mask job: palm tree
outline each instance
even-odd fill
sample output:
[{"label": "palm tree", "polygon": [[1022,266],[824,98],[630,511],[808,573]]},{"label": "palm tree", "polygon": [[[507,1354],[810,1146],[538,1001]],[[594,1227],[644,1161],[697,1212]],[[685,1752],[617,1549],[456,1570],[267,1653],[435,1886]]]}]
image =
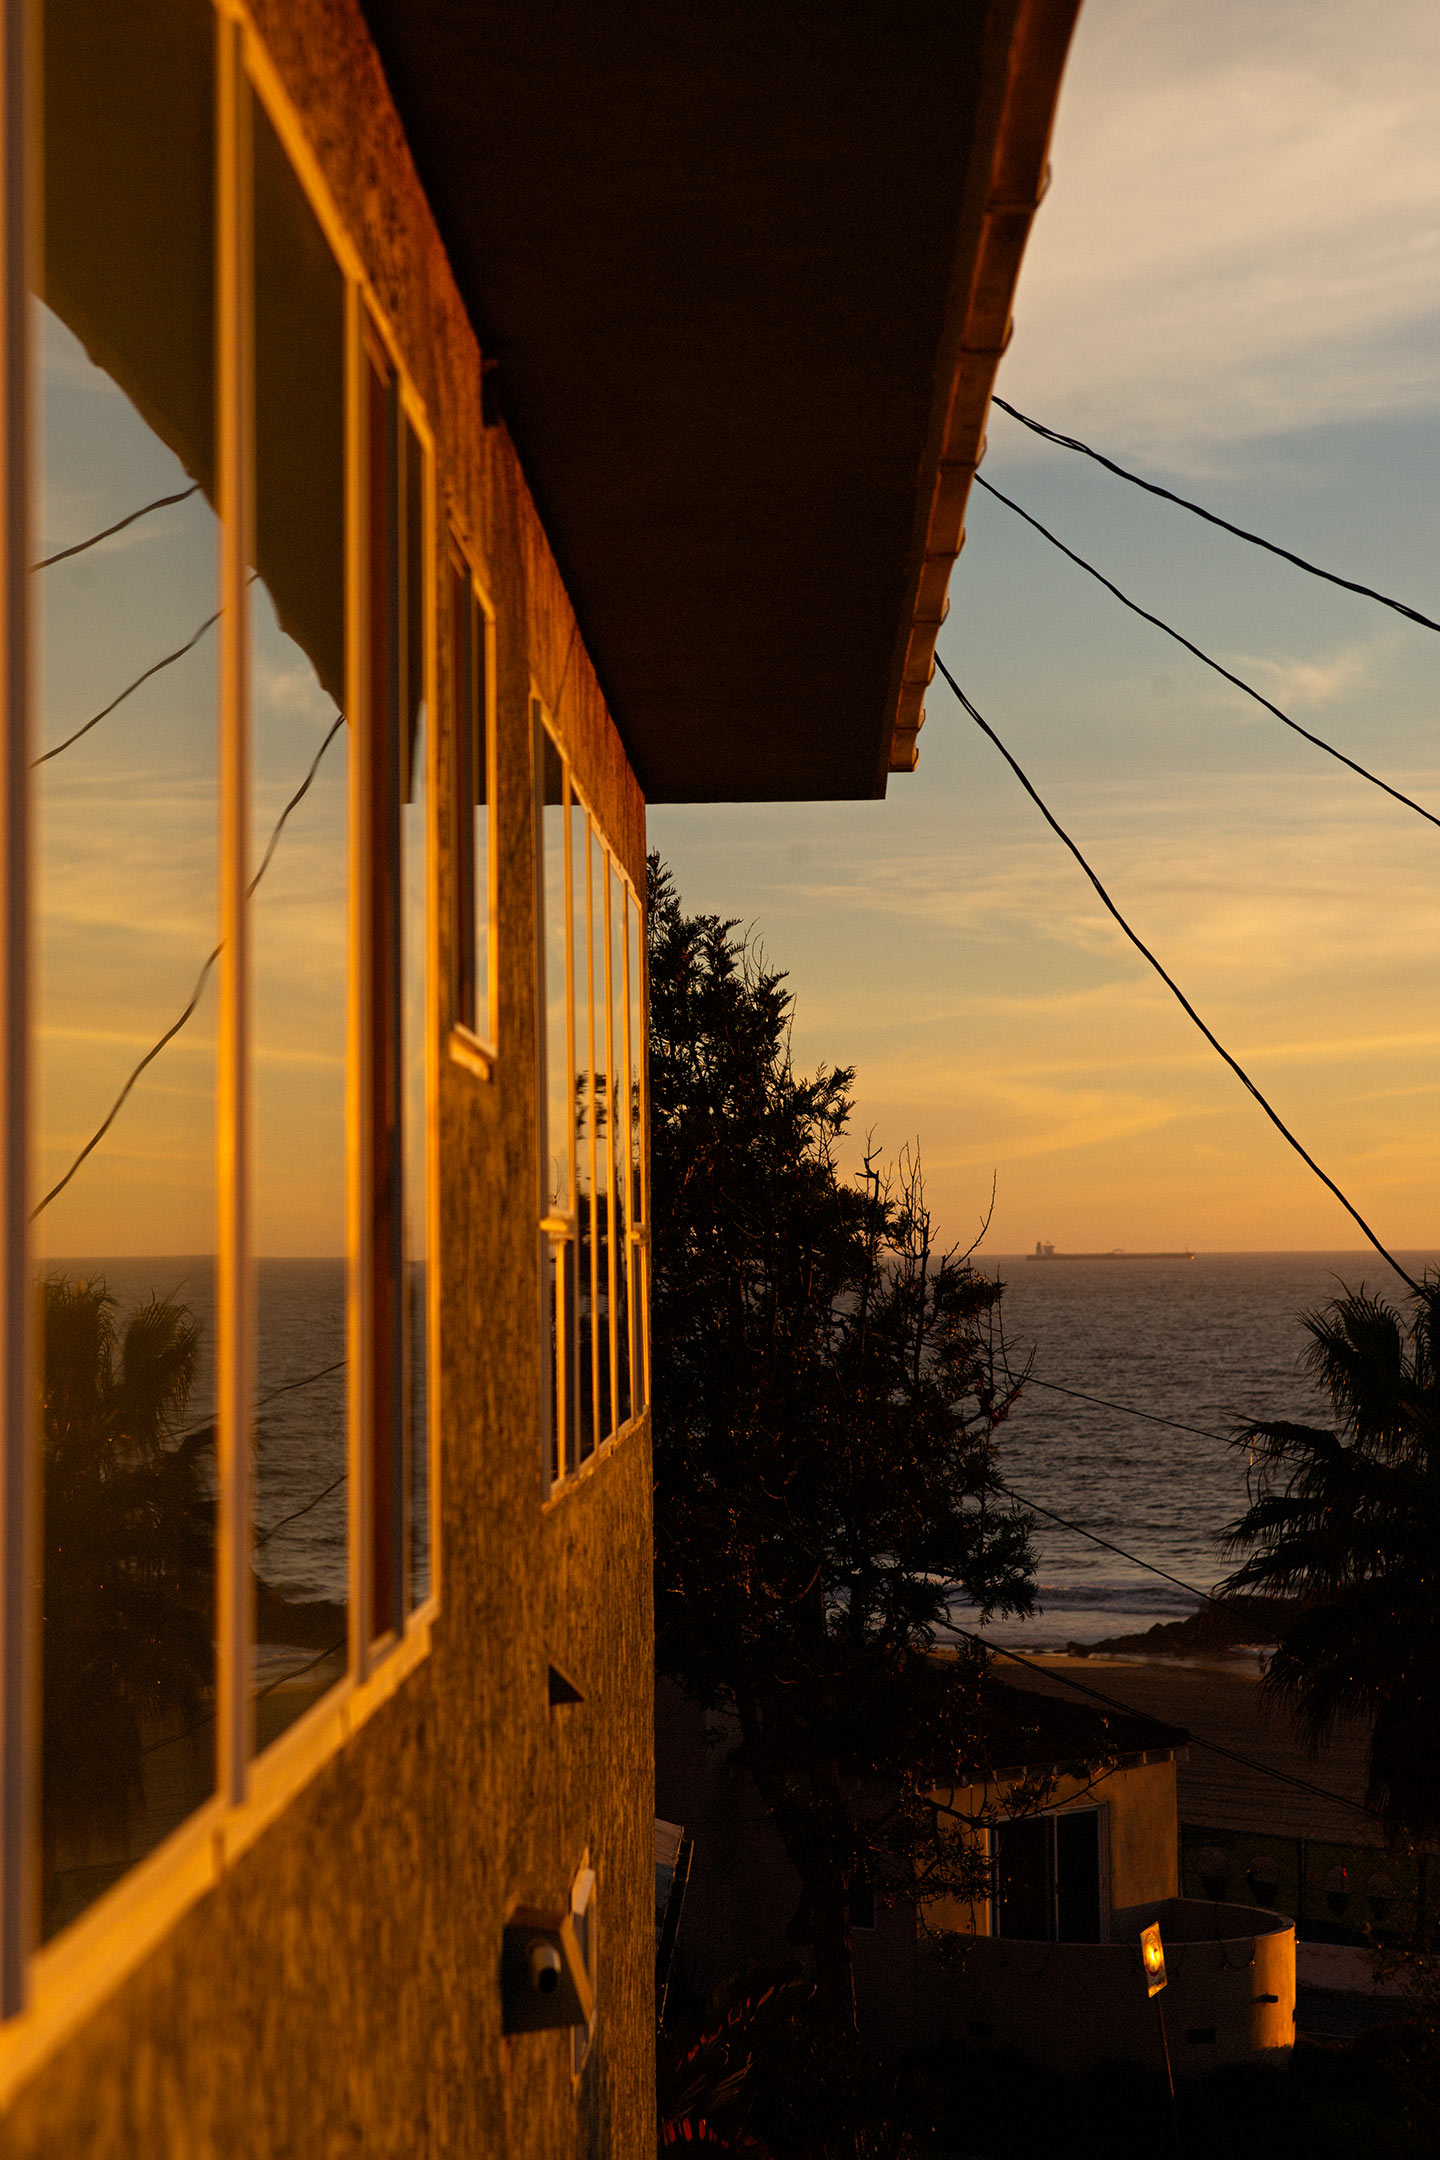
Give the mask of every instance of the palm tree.
[{"label": "palm tree", "polygon": [[1226,1550],[1246,1555],[1223,1589],[1301,1600],[1301,1610],[1285,1626],[1267,1675],[1271,1691],[1297,1711],[1317,1746],[1340,1718],[1356,1716],[1371,1720],[1368,1803],[1380,1810],[1390,1836],[1432,1837],[1440,1833],[1440,1280],[1427,1278],[1408,1318],[1362,1288],[1302,1317],[1310,1338],[1304,1364],[1334,1404],[1336,1430],[1258,1421],[1238,1435],[1238,1444],[1254,1449],[1250,1507],[1223,1540]]},{"label": "palm tree", "polygon": [[43,1282],[44,1604],[44,1725],[43,1814],[48,1882],[60,1848],[73,1860],[122,1849],[143,1796],[144,1750],[156,1731],[201,1724],[213,1682],[213,1483],[208,1464],[213,1428],[180,1429],[196,1375],[197,1326],[187,1308],[153,1297],[117,1329],[114,1300],[101,1279],[82,1281],[55,1275]]}]

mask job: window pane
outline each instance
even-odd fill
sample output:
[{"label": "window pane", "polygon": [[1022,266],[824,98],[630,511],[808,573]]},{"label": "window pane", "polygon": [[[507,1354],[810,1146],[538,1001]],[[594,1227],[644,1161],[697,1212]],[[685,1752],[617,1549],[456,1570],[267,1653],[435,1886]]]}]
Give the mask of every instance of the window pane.
[{"label": "window pane", "polygon": [[596,1387],[596,1433],[602,1440],[614,1430],[611,1357],[611,1247],[610,1228],[611,1144],[608,1114],[610,1060],[609,1041],[608,940],[606,913],[608,893],[608,857],[596,834],[592,830],[590,852],[590,949],[592,1004],[592,1115],[594,1127],[594,1171],[593,1216],[595,1259],[594,1283]]},{"label": "window pane", "polygon": [[614,1333],[617,1426],[631,1418],[627,1223],[631,1217],[628,1195],[629,1154],[626,1109],[625,909],[627,894],[616,865],[609,867],[609,1014],[610,1044],[607,1067],[607,1137],[611,1168],[611,1285],[615,1310]]},{"label": "window pane", "polygon": [[[215,962],[218,933],[217,532],[211,505],[213,385],[213,15],[199,0],[148,0],[97,12],[79,0],[48,0],[43,10],[45,109],[44,306],[36,309],[43,387],[42,558],[77,548],[34,580],[44,620],[44,696],[36,800],[38,1258],[41,1266],[44,1605],[42,1931],[51,1936],[177,1826],[214,1789],[214,1544]],[[86,539],[140,511],[122,533],[89,548]]]},{"label": "window pane", "polygon": [[489,638],[486,618],[471,588],[467,593],[469,623],[470,677],[468,704],[469,761],[472,849],[472,933],[474,992],[474,1029],[486,1039],[493,1041],[491,925],[490,900],[491,824],[488,747],[489,717]]},{"label": "window pane", "polygon": [[[542,1196],[545,1212],[553,1219],[569,1219],[573,1192],[570,1057],[567,1021],[567,892],[565,779],[558,751],[535,707],[533,719],[538,775],[543,980],[536,990],[541,1002],[543,1111],[541,1141],[543,1161]],[[550,1335],[547,1380],[550,1478],[563,1476],[572,1450],[568,1434],[573,1421],[572,1359],[573,1331],[573,1240],[562,1232],[547,1233],[545,1263]]]},{"label": "window pane", "polygon": [[341,716],[344,634],[344,293],[339,271],[267,119],[255,111],[257,580],[252,586],[252,1009],[257,1350],[254,1454],[256,1746],[266,1746],[345,1670],[347,1634],[347,1223],[346,1076],[349,927],[348,828],[350,729]]},{"label": "window pane", "polygon": [[1053,1818],[1041,1816],[1001,1823],[996,1829],[996,1904],[997,1934],[1024,1940],[1050,1940],[1054,1937]]},{"label": "window pane", "polygon": [[451,562],[451,629],[455,738],[454,766],[457,810],[455,862],[455,1020],[489,1041],[494,1037],[491,1003],[490,825],[488,770],[488,626],[463,559]]},{"label": "window pane", "polygon": [[591,1025],[589,897],[590,893],[590,843],[588,815],[582,805],[572,801],[570,816],[571,931],[572,935],[574,1117],[576,1141],[576,1203],[578,1255],[577,1340],[577,1462],[592,1454],[596,1438],[594,1331],[594,1175],[591,1091],[594,1062]]},{"label": "window pane", "polygon": [[558,751],[547,729],[537,724],[537,747],[542,760],[544,964],[546,1211],[555,1216],[568,1215],[572,1206],[571,1071],[567,1032],[567,880],[563,773]]},{"label": "window pane", "polygon": [[[648,1225],[643,1156],[645,1105],[644,1100],[646,1045],[643,1031],[640,918],[637,902],[627,894],[626,926],[629,1065],[626,1078],[628,1101],[628,1135],[631,1167],[630,1182],[632,1225],[638,1230]],[[632,1387],[636,1409],[643,1409],[647,1399],[645,1350],[646,1298],[645,1247],[637,1241],[629,1246],[630,1269]]]},{"label": "window pane", "polygon": [[405,486],[405,616],[407,689],[402,737],[401,805],[402,1017],[406,1327],[408,1442],[410,1461],[410,1603],[417,1606],[429,1595],[430,1569],[427,1299],[428,1184],[427,1180],[428,902],[428,713],[425,698],[424,641],[424,470],[421,446],[408,424],[404,432]]},{"label": "window pane", "polygon": [[1056,1858],[1058,1938],[1063,1941],[1098,1942],[1101,1938],[1099,1811],[1085,1810],[1060,1814],[1056,1819]]}]

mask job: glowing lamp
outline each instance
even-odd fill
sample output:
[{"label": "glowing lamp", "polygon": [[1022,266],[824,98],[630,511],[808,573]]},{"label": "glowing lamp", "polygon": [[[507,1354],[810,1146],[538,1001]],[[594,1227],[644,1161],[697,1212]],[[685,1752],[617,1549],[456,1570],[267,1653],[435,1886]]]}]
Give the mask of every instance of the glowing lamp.
[{"label": "glowing lamp", "polygon": [[1153,1998],[1167,1985],[1164,1953],[1159,1924],[1153,1923],[1142,1930],[1140,1941],[1148,1995]]}]

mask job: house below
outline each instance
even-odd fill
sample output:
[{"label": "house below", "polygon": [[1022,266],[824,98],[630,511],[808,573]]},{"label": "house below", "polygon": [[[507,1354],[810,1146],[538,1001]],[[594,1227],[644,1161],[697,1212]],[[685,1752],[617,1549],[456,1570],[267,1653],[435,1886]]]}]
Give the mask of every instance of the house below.
[{"label": "house below", "polygon": [[[988,1874],[989,1895],[973,1902],[916,1901],[875,1884],[856,1885],[851,1914],[858,2015],[865,2040],[886,2053],[921,2047],[1014,2051],[1056,2070],[1077,2071],[1104,2060],[1154,2067],[1160,2039],[1140,1960],[1139,1931],[1157,1919],[1169,1951],[1167,2016],[1178,2075],[1287,2050],[1294,2041],[1294,1927],[1270,1910],[1180,1898],[1176,1770],[1188,1736],[1151,1717],[1099,1709],[991,1680],[986,1688],[974,1759],[933,1792],[935,1804],[970,1826]],[[800,1882],[766,1820],[754,1785],[710,1720],[662,1686],[657,1717],[657,1769],[660,1812],[688,1825],[694,1852],[676,1948],[674,1992],[705,1997],[745,1967],[793,1964],[806,1954]]]}]

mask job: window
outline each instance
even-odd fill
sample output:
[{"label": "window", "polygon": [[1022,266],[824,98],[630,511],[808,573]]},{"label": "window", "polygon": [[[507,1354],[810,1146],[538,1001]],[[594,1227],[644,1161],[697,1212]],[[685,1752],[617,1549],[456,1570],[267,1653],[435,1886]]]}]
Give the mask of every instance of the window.
[{"label": "window", "polygon": [[[246,76],[244,32],[203,0],[43,0],[45,177],[41,287],[31,304],[46,423],[38,491],[45,690],[33,787],[37,1090],[31,1143],[43,1470],[42,1931],[55,1935],[154,1851],[245,1799],[258,1757],[272,1770],[287,1730],[406,1641],[418,1655],[433,1582],[429,1359],[433,998],[431,454],[424,423],[329,202],[300,178],[290,120]],[[0,1955],[11,2009],[19,1957],[7,1934]],[[489,666],[479,631],[474,670],[483,717]],[[477,996],[489,997],[489,948],[473,962]]]},{"label": "window", "polygon": [[1018,1818],[997,1824],[991,1834],[994,1869],[992,1933],[1023,1940],[1094,1942],[1102,1940],[1101,1852],[1100,1809],[1087,1809]]},{"label": "window", "polygon": [[455,1026],[480,1044],[495,1045],[493,934],[495,907],[492,826],[494,791],[492,768],[494,671],[492,616],[459,544],[453,541],[449,569],[450,643],[452,695],[454,826],[454,921],[452,927],[452,1018]]},{"label": "window", "polygon": [[41,1281],[44,1588],[41,1928],[54,1935],[217,1790],[216,1643],[217,956],[221,903],[215,402],[213,32],[210,7],[151,0],[99,13],[68,0],[44,8],[46,168],[43,279],[36,326],[45,423],[39,489],[44,698],[33,792],[37,997],[34,1261]]},{"label": "window", "polygon": [[639,1333],[646,1302],[641,946],[639,902],[569,771],[569,765],[537,702],[534,709],[538,873],[542,1107],[542,1252],[548,1322],[548,1476],[552,1484],[574,1473],[646,1406],[646,1348]]}]

